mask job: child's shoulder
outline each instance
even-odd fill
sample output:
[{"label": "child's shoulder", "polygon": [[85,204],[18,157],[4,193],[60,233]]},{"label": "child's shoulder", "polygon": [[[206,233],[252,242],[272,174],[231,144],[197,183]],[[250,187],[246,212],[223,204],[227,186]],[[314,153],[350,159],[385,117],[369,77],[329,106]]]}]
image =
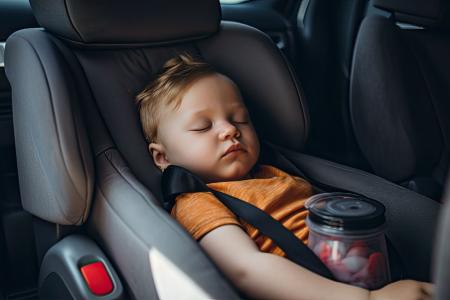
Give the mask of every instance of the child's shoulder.
[{"label": "child's shoulder", "polygon": [[206,201],[216,198],[209,192],[196,192],[192,193],[185,193],[181,194],[176,197],[176,205],[182,205],[185,203],[193,203],[198,201],[196,200],[206,200]]},{"label": "child's shoulder", "polygon": [[193,193],[186,193],[178,195],[176,198],[175,204],[171,211],[172,216],[178,213],[188,211],[205,212],[217,209],[222,209],[223,205],[212,193],[208,192],[197,192]]}]

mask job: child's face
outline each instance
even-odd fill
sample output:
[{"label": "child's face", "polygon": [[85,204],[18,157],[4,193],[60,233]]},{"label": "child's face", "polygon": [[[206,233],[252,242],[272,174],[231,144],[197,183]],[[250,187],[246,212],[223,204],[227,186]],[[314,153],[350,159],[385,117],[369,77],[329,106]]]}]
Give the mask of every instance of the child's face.
[{"label": "child's face", "polygon": [[149,148],[155,162],[159,167],[163,169],[172,164],[184,167],[198,175],[207,182],[236,180],[244,178],[257,161],[259,154],[259,142],[245,106],[242,101],[239,91],[231,80],[221,74],[214,74],[200,79],[188,88],[182,98],[179,109],[167,108],[162,109],[161,120],[158,127],[158,141],[150,144]]}]

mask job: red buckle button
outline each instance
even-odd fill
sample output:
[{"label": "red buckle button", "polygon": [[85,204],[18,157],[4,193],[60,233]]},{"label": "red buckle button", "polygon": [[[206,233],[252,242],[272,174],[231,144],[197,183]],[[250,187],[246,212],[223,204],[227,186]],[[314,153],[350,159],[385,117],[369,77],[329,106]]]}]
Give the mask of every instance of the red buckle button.
[{"label": "red buckle button", "polygon": [[102,262],[98,261],[99,262],[92,263],[84,266],[80,268],[82,274],[90,290],[93,294],[102,296],[110,293],[113,289],[113,284],[111,279],[105,267]]}]

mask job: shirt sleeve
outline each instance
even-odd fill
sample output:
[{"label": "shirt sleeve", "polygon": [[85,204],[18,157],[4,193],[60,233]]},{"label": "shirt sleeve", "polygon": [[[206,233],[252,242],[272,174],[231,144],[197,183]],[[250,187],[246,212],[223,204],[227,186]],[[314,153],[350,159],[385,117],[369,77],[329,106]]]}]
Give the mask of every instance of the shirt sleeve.
[{"label": "shirt sleeve", "polygon": [[183,194],[177,197],[176,203],[171,212],[172,216],[192,235],[194,239],[199,240],[205,235],[211,231],[221,226],[225,225],[234,224],[242,227],[237,217],[211,193],[203,192],[199,193],[191,193]]}]

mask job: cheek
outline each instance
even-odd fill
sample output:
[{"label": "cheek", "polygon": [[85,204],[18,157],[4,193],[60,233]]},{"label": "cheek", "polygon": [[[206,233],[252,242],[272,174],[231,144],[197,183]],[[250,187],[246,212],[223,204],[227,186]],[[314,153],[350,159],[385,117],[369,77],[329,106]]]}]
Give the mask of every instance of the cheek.
[{"label": "cheek", "polygon": [[177,144],[172,147],[169,158],[175,162],[186,164],[198,163],[200,161],[206,161],[215,155],[215,144],[209,139],[205,137],[199,137],[191,136],[187,138],[181,138],[174,142]]},{"label": "cheek", "polygon": [[254,152],[259,152],[259,141],[255,131],[253,128],[248,128],[245,135],[247,140],[248,146],[250,146]]}]

